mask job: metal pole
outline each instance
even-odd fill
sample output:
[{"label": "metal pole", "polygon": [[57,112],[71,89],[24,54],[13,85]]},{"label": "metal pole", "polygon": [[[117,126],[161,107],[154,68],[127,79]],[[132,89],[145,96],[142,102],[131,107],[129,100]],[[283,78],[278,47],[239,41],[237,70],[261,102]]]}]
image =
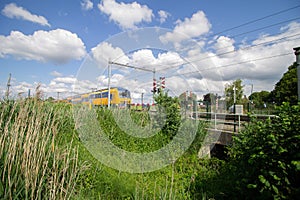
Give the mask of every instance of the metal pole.
[{"label": "metal pole", "polygon": [[111,99],[110,92],[110,88],[111,74],[111,63],[109,60],[108,67],[108,110],[110,107],[110,103]]},{"label": "metal pole", "polygon": [[251,84],[251,89],[250,93],[249,102],[248,112],[252,111],[251,110],[251,107],[252,103],[252,101],[251,103],[252,99],[251,96],[252,98],[253,88],[253,84]]},{"label": "metal pole", "polygon": [[234,132],[236,132],[236,89],[235,84],[233,90],[234,88],[234,102],[233,106],[234,116]]},{"label": "metal pole", "polygon": [[155,92],[157,85],[155,77],[155,67],[153,70],[153,85],[155,81],[155,88],[153,88],[153,104],[155,104],[155,94],[156,90]]},{"label": "metal pole", "polygon": [[298,85],[297,83],[298,87],[298,102],[300,102],[300,47],[297,47],[292,49],[296,52],[294,52],[296,56],[297,69],[297,73]]}]

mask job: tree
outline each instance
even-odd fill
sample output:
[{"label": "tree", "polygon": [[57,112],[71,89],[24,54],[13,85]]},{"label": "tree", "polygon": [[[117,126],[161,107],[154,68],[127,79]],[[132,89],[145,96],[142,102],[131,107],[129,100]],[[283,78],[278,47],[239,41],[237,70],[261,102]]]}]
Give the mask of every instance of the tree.
[{"label": "tree", "polygon": [[[166,135],[169,139],[172,139],[176,134],[179,128],[180,124],[181,117],[180,112],[179,99],[176,97],[172,97],[168,96],[168,93],[164,92],[162,92],[155,96],[155,102],[157,103],[158,107],[158,116],[163,118],[162,119],[158,119],[159,125],[163,125],[162,129],[162,133]],[[165,123],[164,121],[164,115],[165,117]],[[163,122],[164,122],[164,124],[159,124]]]},{"label": "tree", "polygon": [[264,108],[264,104],[268,102],[269,102],[269,100],[270,92],[266,91],[259,91],[261,92],[256,92],[252,93],[249,97],[249,101],[250,99],[251,103],[253,103],[256,108]]},{"label": "tree", "polygon": [[234,104],[234,87],[235,89],[235,94],[236,104],[240,104],[242,103],[243,93],[243,89],[242,80],[240,79],[238,79],[233,82],[233,83],[226,86],[225,89],[225,95],[227,107],[229,107]]},{"label": "tree", "polygon": [[296,105],[298,101],[297,98],[297,65],[295,62],[293,65],[289,66],[288,70],[276,84],[274,90],[271,92],[270,97],[270,101],[274,102],[278,105],[280,105],[284,102],[288,102],[293,105]]},{"label": "tree", "polygon": [[232,137],[234,138],[233,146],[229,148],[230,161],[229,162],[230,167],[229,170],[231,180],[227,180],[229,184],[230,191],[228,191],[231,200],[233,195],[239,199],[297,199],[300,194],[300,146],[299,142],[300,136],[300,104],[292,106],[285,102],[282,106],[277,107],[278,117],[264,121],[253,121],[241,132],[237,135]]},{"label": "tree", "polygon": [[222,97],[217,94],[209,93],[208,93],[204,95],[203,96],[203,101],[209,102],[211,104],[216,104],[216,99],[218,98],[219,99]]}]

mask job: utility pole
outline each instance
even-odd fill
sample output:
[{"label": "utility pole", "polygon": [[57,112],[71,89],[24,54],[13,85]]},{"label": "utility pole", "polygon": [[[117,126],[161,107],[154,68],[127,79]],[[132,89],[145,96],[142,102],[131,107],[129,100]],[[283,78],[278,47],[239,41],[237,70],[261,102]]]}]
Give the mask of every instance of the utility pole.
[{"label": "utility pole", "polygon": [[143,106],[144,102],[143,101],[144,93],[141,93],[141,104],[143,109]]},{"label": "utility pole", "polygon": [[6,94],[5,94],[7,101],[10,93],[10,89],[11,83],[10,85],[11,77],[11,73],[10,73],[8,78],[7,87]]},{"label": "utility pole", "polygon": [[234,82],[234,88],[233,86],[234,94],[234,102],[233,106],[234,118],[234,132],[236,132],[236,87]]},{"label": "utility pole", "polygon": [[153,70],[153,91],[152,89],[153,95],[153,105],[155,102],[154,98],[155,100],[155,94],[157,89],[156,86],[155,70],[154,68]]},{"label": "utility pole", "polygon": [[110,88],[111,74],[111,66],[112,62],[109,61],[108,66],[108,110],[110,107],[111,99],[110,92]]},{"label": "utility pole", "polygon": [[298,87],[298,102],[300,102],[300,47],[297,47],[292,49],[296,52],[294,52],[296,56],[297,69],[297,73],[298,85],[297,83]]}]

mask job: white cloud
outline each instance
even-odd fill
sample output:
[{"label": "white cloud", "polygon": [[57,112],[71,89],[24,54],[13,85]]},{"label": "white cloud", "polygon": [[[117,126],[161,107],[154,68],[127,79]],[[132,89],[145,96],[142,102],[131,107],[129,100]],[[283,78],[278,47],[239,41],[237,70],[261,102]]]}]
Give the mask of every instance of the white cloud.
[{"label": "white cloud", "polygon": [[94,9],[93,8],[93,2],[89,0],[83,0],[81,3],[81,5],[82,9],[87,11],[88,10]]},{"label": "white cloud", "polygon": [[66,30],[60,29],[55,29],[57,30],[45,31],[40,30],[33,33],[33,35],[25,35],[18,31],[12,31],[9,36],[4,36],[0,35],[0,57],[4,57],[6,55],[12,55],[18,59],[33,60],[44,62],[50,62],[62,64],[74,59],[78,60],[84,57],[86,54],[84,43],[82,41],[77,35]]},{"label": "white cloud", "polygon": [[152,50],[148,49],[143,49],[136,51],[132,54],[131,59],[131,63],[136,66],[142,67],[146,67],[149,69],[154,69],[157,71],[163,70],[165,68],[172,68],[172,66],[177,68],[179,66],[184,62],[178,53],[169,51],[168,52],[158,53],[156,58],[153,54]]},{"label": "white cloud", "polygon": [[204,34],[209,32],[211,25],[207,18],[206,17],[204,12],[203,11],[199,11],[195,13],[194,13],[191,18],[185,18],[184,21],[178,20],[174,29],[173,32],[169,32],[164,35],[160,37],[160,40],[165,43],[169,42],[178,43],[179,43],[184,40],[196,37],[198,37]]},{"label": "white cloud", "polygon": [[153,14],[151,9],[150,9],[145,5],[141,5],[137,2],[129,3],[128,4],[124,3],[123,2],[119,3],[114,0],[102,0],[98,5],[99,10],[109,16],[109,19],[115,22],[123,29],[131,29],[136,28],[136,25],[144,21],[145,22],[151,22]]},{"label": "white cloud", "polygon": [[230,57],[230,54],[226,54],[223,53],[231,52],[235,50],[234,44],[234,40],[228,37],[222,36],[220,36],[217,40],[214,46],[215,49],[217,54],[223,54],[225,55],[220,55],[223,56],[229,55]]},{"label": "white cloud", "polygon": [[[205,55],[199,54],[198,59],[194,56],[193,60],[199,68],[199,70],[204,78],[208,80],[215,80],[214,76],[216,77],[220,76],[225,81],[230,82],[237,79],[241,79],[246,83],[244,84],[250,83],[254,85],[254,91],[267,90],[272,90],[275,83],[279,81],[285,71],[286,72],[288,67],[295,62],[295,56],[292,49],[296,44],[300,43],[300,39],[298,35],[300,32],[300,24],[295,22],[294,22],[289,25],[281,29],[282,32],[275,35],[269,35],[265,34],[248,44],[244,44],[240,47],[234,46],[234,40],[229,37],[222,36],[218,37],[213,45],[216,51],[215,53],[209,52]],[[232,52],[224,55],[218,55],[226,52]],[[212,70],[204,70],[210,68]],[[291,54],[284,55],[284,54],[289,53]]]},{"label": "white cloud", "polygon": [[9,3],[11,4],[7,4],[2,11],[2,14],[6,16],[6,17],[13,18],[21,19],[33,22],[33,23],[37,23],[44,26],[49,26],[50,28],[50,25],[45,17],[32,14],[28,11],[22,7],[18,7],[15,3]]},{"label": "white cloud", "polygon": [[62,83],[70,84],[74,84],[77,80],[76,78],[72,77],[58,77],[52,80],[55,82]]},{"label": "white cloud", "polygon": [[163,10],[159,10],[158,12],[160,19],[159,18],[160,22],[160,23],[164,23],[166,20],[170,15],[171,14]]},{"label": "white cloud", "polygon": [[129,59],[125,54],[121,48],[117,47],[113,47],[112,44],[106,42],[102,42],[95,47],[91,49],[92,55],[95,60],[102,63],[104,62],[107,64],[110,59],[110,61],[119,62],[125,64],[129,63]]},{"label": "white cloud", "polygon": [[62,74],[56,71],[53,71],[49,74],[55,77],[61,77],[62,75]]},{"label": "white cloud", "polygon": [[135,51],[132,55],[131,57],[132,61],[133,64],[139,66],[147,66],[151,65],[151,66],[155,64],[156,63],[156,59],[153,54],[153,52],[149,49],[140,49],[142,50]]}]

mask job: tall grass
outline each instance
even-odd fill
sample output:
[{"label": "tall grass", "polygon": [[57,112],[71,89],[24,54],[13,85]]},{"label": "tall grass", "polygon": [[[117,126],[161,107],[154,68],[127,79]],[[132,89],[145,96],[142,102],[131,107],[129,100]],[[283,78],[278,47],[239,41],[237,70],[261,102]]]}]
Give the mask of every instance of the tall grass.
[{"label": "tall grass", "polygon": [[73,148],[71,144],[61,147],[56,144],[56,138],[61,125],[58,119],[62,118],[63,113],[53,106],[50,105],[46,102],[42,102],[36,99],[26,100],[0,102],[0,109],[0,199],[68,199],[73,195],[77,177],[80,171],[80,167],[78,163],[78,153],[76,148]]}]

